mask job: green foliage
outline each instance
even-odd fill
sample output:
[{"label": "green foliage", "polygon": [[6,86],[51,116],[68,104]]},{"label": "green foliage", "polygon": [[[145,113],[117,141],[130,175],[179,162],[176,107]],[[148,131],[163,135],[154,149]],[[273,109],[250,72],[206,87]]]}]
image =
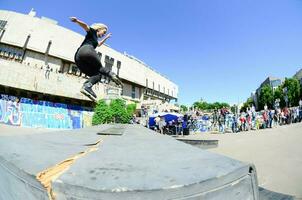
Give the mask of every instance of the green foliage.
[{"label": "green foliage", "polygon": [[107,123],[111,122],[112,118],[112,114],[110,109],[109,107],[104,100],[100,100],[97,104],[95,110],[94,109],[94,114],[92,120],[92,125],[104,124]]},{"label": "green foliage", "polygon": [[181,110],[181,111],[186,112],[188,111],[188,107],[184,105],[182,105],[180,106]]},{"label": "green foliage", "polygon": [[283,89],[283,85],[280,85],[276,90],[275,88],[274,95],[274,100],[275,102],[278,98],[280,100],[279,105],[279,107],[283,108],[284,106],[285,108],[286,104],[284,98]]},{"label": "green foliage", "polygon": [[129,123],[130,119],[131,119],[131,115],[127,112],[125,101],[124,101],[121,99],[115,99],[111,101],[110,105],[110,109],[112,114],[114,124],[115,123],[121,123],[126,124],[124,123]]},{"label": "green foliage", "polygon": [[247,100],[243,105],[240,110],[240,112],[244,112],[248,109],[247,108],[252,106],[253,104],[254,106],[254,102],[252,98],[251,97],[247,99]]},{"label": "green foliage", "polygon": [[274,97],[273,90],[270,86],[271,85],[265,84],[267,85],[262,86],[260,90],[259,105],[260,109],[264,109],[264,106],[267,105],[269,109],[273,108],[274,101]]},{"label": "green foliage", "polygon": [[221,102],[223,103],[218,102],[210,103],[208,103],[204,101],[200,101],[198,102],[194,102],[193,106],[196,108],[200,109],[201,110],[209,110],[220,109],[224,107],[225,107],[229,108],[230,106],[229,104],[225,103]]},{"label": "green foliage", "polygon": [[104,124],[109,123],[124,123],[122,124],[129,123],[129,122],[134,111],[135,111],[136,105],[131,104],[126,107],[125,101],[121,99],[116,99],[111,101],[109,105],[108,106],[104,100],[100,100],[97,105],[94,111],[95,111],[92,120],[92,125]]},{"label": "green foliage", "polygon": [[286,78],[286,79],[283,85],[283,88],[287,88],[287,90],[288,102],[290,106],[297,106],[298,104],[301,91],[300,90],[300,85],[298,80],[294,78]]},{"label": "green foliage", "polygon": [[237,105],[233,105],[232,107],[231,105],[231,112],[233,113],[237,113]]},{"label": "green foliage", "polygon": [[302,99],[302,84],[300,82],[300,99]]},{"label": "green foliage", "polygon": [[135,113],[137,105],[135,104],[128,104],[126,108],[129,115],[131,116]]}]

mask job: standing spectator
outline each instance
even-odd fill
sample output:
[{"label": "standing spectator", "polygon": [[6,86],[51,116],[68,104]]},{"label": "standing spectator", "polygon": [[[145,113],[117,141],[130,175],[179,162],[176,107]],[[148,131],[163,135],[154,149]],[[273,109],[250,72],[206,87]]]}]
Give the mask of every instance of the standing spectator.
[{"label": "standing spectator", "polygon": [[273,110],[270,109],[268,114],[268,118],[269,122],[268,124],[269,128],[272,128],[273,121],[274,115]]},{"label": "standing spectator", "polygon": [[162,115],[162,118],[161,116],[158,124],[159,130],[161,134],[164,134],[164,130],[166,126],[165,116],[164,118]]},{"label": "standing spectator", "polygon": [[155,123],[155,127],[156,131],[159,131],[159,127],[160,115],[159,115],[154,119]]},{"label": "standing spectator", "polygon": [[267,128],[269,124],[268,121],[268,115],[267,110],[264,110],[262,115],[264,123],[263,124],[263,128]]},{"label": "standing spectator", "polygon": [[237,118],[235,114],[232,116],[232,132],[235,133],[237,132]]},{"label": "standing spectator", "polygon": [[246,129],[246,120],[244,116],[244,115],[243,111],[240,116],[240,131],[245,131]]},{"label": "standing spectator", "polygon": [[223,115],[221,114],[220,113],[218,120],[219,128],[219,132],[224,133],[224,128],[225,120]]},{"label": "standing spectator", "polygon": [[176,127],[176,133],[177,135],[182,132],[182,123],[183,121],[181,117],[178,117]]},{"label": "standing spectator", "polygon": [[246,121],[247,127],[246,125],[247,129],[247,130],[251,130],[252,121],[251,116],[249,113],[250,113],[249,110],[246,116]]},{"label": "standing spectator", "polygon": [[293,112],[294,118],[294,123],[300,122],[299,121],[299,107],[295,107],[297,108],[294,108]]},{"label": "standing spectator", "polygon": [[257,115],[255,121],[255,126],[256,130],[259,130],[261,126],[261,116],[259,115]]},{"label": "standing spectator", "polygon": [[283,110],[284,116],[284,124],[288,124],[289,122],[289,111],[287,107],[286,106]]}]

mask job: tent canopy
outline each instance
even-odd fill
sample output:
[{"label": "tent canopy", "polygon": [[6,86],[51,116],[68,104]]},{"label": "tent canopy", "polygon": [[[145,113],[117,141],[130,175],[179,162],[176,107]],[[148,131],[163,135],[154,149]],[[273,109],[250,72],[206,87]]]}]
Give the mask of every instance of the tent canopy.
[{"label": "tent canopy", "polygon": [[182,114],[169,112],[159,112],[161,113],[156,113],[149,116],[149,125],[150,127],[155,126],[155,122],[154,119],[158,116],[164,117],[166,122],[168,123],[169,122],[173,120],[177,121],[176,120],[180,117],[182,118],[183,116]]}]

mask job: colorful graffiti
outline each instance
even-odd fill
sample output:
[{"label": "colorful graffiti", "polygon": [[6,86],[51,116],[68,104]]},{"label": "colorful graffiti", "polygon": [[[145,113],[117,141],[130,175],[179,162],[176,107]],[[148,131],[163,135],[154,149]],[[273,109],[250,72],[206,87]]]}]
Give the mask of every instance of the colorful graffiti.
[{"label": "colorful graffiti", "polygon": [[20,105],[18,102],[17,104],[18,100],[16,97],[12,96],[5,95],[1,95],[0,102],[0,122],[3,123],[11,125],[20,125],[21,121],[20,123]]},{"label": "colorful graffiti", "polygon": [[55,103],[46,101],[38,101],[26,98],[18,98],[14,96],[4,95],[0,95],[0,123],[3,123],[11,125],[27,127],[40,127],[45,128],[68,129],[73,129],[86,127],[91,125],[92,117],[93,113],[89,109],[78,106],[59,103]]}]

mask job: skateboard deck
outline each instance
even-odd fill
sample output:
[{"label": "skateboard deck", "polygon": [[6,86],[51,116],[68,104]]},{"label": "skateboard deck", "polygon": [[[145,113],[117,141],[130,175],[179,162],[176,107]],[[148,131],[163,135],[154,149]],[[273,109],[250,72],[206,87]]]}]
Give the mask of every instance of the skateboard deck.
[{"label": "skateboard deck", "polygon": [[97,103],[97,99],[92,96],[87,92],[83,89],[81,89],[80,92],[94,102]]}]

